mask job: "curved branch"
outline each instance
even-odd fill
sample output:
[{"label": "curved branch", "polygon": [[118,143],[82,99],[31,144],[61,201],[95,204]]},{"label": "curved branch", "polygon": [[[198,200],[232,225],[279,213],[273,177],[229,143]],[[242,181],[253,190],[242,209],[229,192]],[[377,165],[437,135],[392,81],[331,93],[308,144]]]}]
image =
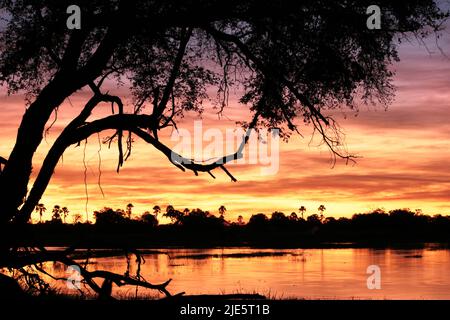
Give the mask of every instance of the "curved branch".
[{"label": "curved branch", "polygon": [[[49,182],[56,166],[63,153],[72,143],[70,138],[78,127],[82,126],[93,110],[100,102],[109,102],[116,103],[119,107],[119,113],[123,113],[123,105],[119,97],[106,94],[97,93],[92,96],[79,115],[70,122],[56,140],[48,152],[44,160],[41,168],[31,190],[21,209],[15,218],[16,221],[24,222],[28,221],[36,205],[41,197]],[[78,142],[83,140],[82,138]]]},{"label": "curved branch", "polygon": [[[167,287],[170,283],[172,279],[167,280],[163,283],[157,284],[153,284],[146,281],[140,280],[127,276],[103,270],[89,271],[81,265],[71,258],[67,256],[67,252],[62,252],[48,251],[42,247],[38,252],[23,252],[20,254],[8,255],[8,257],[1,257],[0,264],[2,267],[13,268],[17,269],[26,266],[39,264],[50,261],[59,262],[67,266],[76,266],[80,271],[81,275],[92,290],[94,290],[99,295],[103,293],[101,288],[93,279],[98,278],[102,278],[114,283],[118,286],[130,285],[137,286],[160,291],[162,293],[167,297],[172,297],[171,293],[167,289]],[[39,271],[48,274],[45,270],[37,270]],[[64,278],[60,278],[60,280],[67,280]]]},{"label": "curved branch", "polygon": [[252,129],[255,127],[259,113],[256,113],[248,128],[239,148],[235,153],[225,156],[209,164],[203,164],[197,163],[191,159],[186,158],[175,152],[147,132],[142,129],[150,130],[154,127],[155,119],[153,115],[142,115],[128,114],[111,116],[98,120],[94,121],[79,128],[70,138],[70,145],[86,139],[91,135],[98,132],[109,129],[118,129],[131,131],[163,153],[169,160],[173,164],[183,171],[186,169],[193,171],[197,176],[199,172],[209,172],[220,167],[230,177],[232,181],[238,181],[224,168],[224,164],[234,160],[243,158],[243,150],[249,139]]},{"label": "curved branch", "polygon": [[[238,180],[223,166],[228,162],[243,158],[243,150],[248,140],[252,130],[256,125],[259,113],[255,114],[239,147],[235,153],[225,156],[209,164],[205,164],[197,163],[191,159],[186,158],[175,152],[147,132],[152,131],[157,127],[157,119],[154,115],[134,114],[123,114],[123,105],[119,97],[96,93],[88,102],[82,111],[64,130],[57,139],[49,151],[44,161],[40,171],[26,200],[15,220],[23,222],[28,221],[36,205],[41,197],[49,182],[55,168],[60,158],[64,152],[70,145],[79,143],[92,135],[108,129],[113,129],[119,132],[125,130],[134,133],[166,155],[170,162],[183,171],[190,170],[196,175],[200,172],[208,172],[213,178],[211,171],[217,168],[221,168],[230,178],[234,182]],[[117,103],[119,107],[119,114],[110,116],[87,123],[85,121],[89,116],[97,104],[103,101]]]}]

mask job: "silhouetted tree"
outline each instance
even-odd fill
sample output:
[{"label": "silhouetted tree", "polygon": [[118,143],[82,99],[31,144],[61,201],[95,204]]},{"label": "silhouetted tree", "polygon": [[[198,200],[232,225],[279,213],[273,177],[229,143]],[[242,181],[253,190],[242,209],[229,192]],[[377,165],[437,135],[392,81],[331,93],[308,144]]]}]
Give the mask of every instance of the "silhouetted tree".
[{"label": "silhouetted tree", "polygon": [[132,208],[135,206],[131,203],[129,203],[128,205],[127,203],[126,209],[126,213],[129,219],[131,219],[132,212]]},{"label": "silhouetted tree", "polygon": [[[110,141],[117,137],[119,155],[117,171],[130,153],[134,134],[163,153],[178,168],[195,172],[210,172],[216,168],[223,168],[226,162],[241,155],[240,147],[235,157],[225,157],[214,163],[198,163],[174,153],[159,140],[157,132],[172,125],[187,111],[202,112],[202,101],[214,86],[223,97],[218,105],[226,108],[226,94],[234,83],[245,89],[240,101],[249,107],[254,117],[244,124],[250,130],[258,125],[281,129],[281,135],[287,138],[296,128],[294,121],[297,116],[313,127],[336,156],[349,159],[349,155],[338,149],[340,138],[333,120],[325,111],[342,106],[355,107],[354,99],[360,92],[363,101],[378,100],[386,104],[391,94],[392,62],[397,60],[396,40],[410,32],[421,38],[439,29],[445,16],[432,0],[382,1],[377,3],[383,10],[383,29],[378,32],[366,28],[366,8],[373,2],[364,0],[355,3],[342,0],[330,2],[223,1],[219,0],[195,2],[153,1],[116,1],[114,6],[108,1],[83,2],[82,30],[69,30],[66,25],[68,1],[2,1],[3,24],[0,36],[0,82],[6,86],[9,93],[26,92],[30,101],[23,118],[10,156],[1,158],[0,202],[5,205],[0,220],[3,224],[13,219],[27,221],[42,195],[61,156],[68,147],[104,130],[116,130]],[[81,111],[64,129],[48,152],[31,188],[27,190],[35,153],[42,141],[46,123],[64,100],[82,88],[92,91],[92,96]],[[108,93],[102,86],[106,77],[119,82],[125,74],[130,80],[134,104],[132,113],[126,113],[121,98]],[[92,121],[89,117],[101,102],[113,103],[115,114]],[[127,150],[122,149],[123,132],[129,132]],[[241,78],[229,82],[231,73]],[[153,110],[148,115],[142,110]],[[236,179],[226,170],[231,179]]]},{"label": "silhouetted tree", "polygon": [[150,212],[146,211],[141,215],[140,220],[144,223],[150,226],[151,227],[155,227],[158,225],[158,221],[155,215],[152,215]]},{"label": "silhouetted tree", "polygon": [[157,220],[159,214],[161,213],[161,209],[160,206],[156,205],[153,207],[153,212]]},{"label": "silhouetted tree", "polygon": [[323,214],[326,209],[324,205],[320,205],[318,208],[318,209],[320,216],[319,216],[321,221],[323,221],[324,217],[324,214]]},{"label": "silhouetted tree", "polygon": [[294,212],[292,212],[289,217],[290,220],[293,221],[298,221],[298,217],[296,213]]},{"label": "silhouetted tree", "polygon": [[62,211],[59,205],[55,205],[52,211],[52,221],[55,222],[61,222],[61,215]]},{"label": "silhouetted tree", "polygon": [[63,222],[66,223],[66,219],[69,213],[69,211],[67,207],[63,207],[61,210],[63,217]]},{"label": "silhouetted tree", "polygon": [[274,226],[281,228],[285,227],[288,223],[289,222],[289,218],[282,212],[276,211],[272,213],[270,220],[271,224]]},{"label": "silhouetted tree", "polygon": [[282,212],[276,211],[272,213],[271,218],[270,220],[273,221],[284,221],[288,219],[284,213]]},{"label": "silhouetted tree", "polygon": [[199,230],[203,230],[209,232],[216,230],[223,227],[224,223],[223,219],[218,218],[212,215],[211,215],[209,211],[204,211],[198,208],[192,210],[186,215],[182,215],[177,223],[180,224],[189,229]]},{"label": "silhouetted tree", "polygon": [[242,215],[239,215],[237,219],[238,224],[240,225],[244,225],[244,219]]},{"label": "silhouetted tree", "polygon": [[42,220],[42,216],[43,214],[46,210],[46,208],[44,204],[43,203],[38,203],[40,204],[36,205],[35,211],[39,213],[39,221],[41,224]]},{"label": "silhouetted tree", "polygon": [[109,225],[125,223],[126,219],[123,211],[115,210],[111,208],[106,207],[99,211],[94,211],[94,216],[96,220],[95,224],[98,225]]},{"label": "silhouetted tree", "polygon": [[192,217],[197,217],[202,219],[206,219],[210,214],[209,211],[203,211],[202,209],[198,208],[191,210],[187,216]]},{"label": "silhouetted tree", "polygon": [[72,216],[73,220],[73,224],[77,224],[77,223],[81,222],[82,217],[81,214],[77,213],[78,214],[73,214]]},{"label": "silhouetted tree", "polygon": [[218,210],[220,215],[220,218],[223,219],[224,219],[225,212],[227,211],[226,207],[222,205],[221,205]]},{"label": "silhouetted tree", "polygon": [[[2,26],[0,32],[0,82],[11,94],[26,93],[28,103],[8,159],[1,157],[0,192],[1,213],[0,227],[12,221],[26,223],[41,198],[60,159],[67,148],[85,141],[91,136],[107,130],[115,131],[106,142],[117,141],[118,155],[117,172],[131,153],[134,134],[165,155],[172,164],[184,171],[211,173],[217,168],[221,169],[235,182],[235,177],[225,168],[226,162],[239,158],[252,130],[259,127],[280,128],[280,135],[286,139],[297,129],[294,121],[311,125],[335,156],[350,160],[352,156],[339,149],[342,141],[336,122],[326,112],[341,107],[355,108],[355,101],[389,103],[391,96],[392,62],[398,60],[396,41],[409,32],[421,38],[441,27],[444,16],[433,0],[380,0],[377,4],[383,8],[383,30],[366,29],[366,9],[373,1],[362,0],[357,3],[341,0],[327,2],[317,1],[177,1],[170,0],[142,1],[83,1],[82,30],[69,30],[66,26],[66,9],[73,2],[64,0],[1,1]],[[186,112],[203,113],[202,102],[214,86],[221,98],[218,104],[221,110],[227,106],[227,93],[233,85],[244,89],[239,101],[251,111],[251,119],[240,119],[247,132],[236,152],[209,163],[196,162],[174,152],[159,139],[161,130],[174,126]],[[86,89],[93,94],[81,109],[62,130],[40,164],[36,165],[36,151],[42,142],[49,119],[62,103],[80,89]],[[113,84],[121,84],[125,76],[129,81],[133,104],[125,108],[121,97],[110,94],[103,86],[107,77]],[[90,118],[104,102],[113,104],[112,114],[94,119]],[[32,185],[28,188],[33,165],[40,168]],[[0,254],[11,254],[7,247]],[[86,281],[94,288],[95,282]]]},{"label": "silhouetted tree", "polygon": [[265,214],[261,213],[257,213],[259,214],[252,215],[249,220],[248,225],[249,226],[258,228],[267,225],[267,224],[269,220],[268,218]]},{"label": "silhouetted tree", "polygon": [[166,208],[166,212],[163,216],[168,218],[170,219],[172,223],[179,224],[180,224],[184,215],[182,214],[184,213],[177,210],[171,205],[168,205]]},{"label": "silhouetted tree", "polygon": [[306,212],[306,208],[303,206],[302,205],[299,209],[299,211],[301,214],[301,218],[304,219],[304,213]]},{"label": "silhouetted tree", "polygon": [[337,220],[333,217],[327,217],[326,219],[325,217],[324,223],[326,224],[335,223]]},{"label": "silhouetted tree", "polygon": [[314,214],[307,217],[307,222],[313,225],[316,225],[321,224],[321,219],[318,214]]},{"label": "silhouetted tree", "polygon": [[166,213],[167,213],[171,212],[175,210],[173,206],[172,205],[168,205],[166,208]]}]

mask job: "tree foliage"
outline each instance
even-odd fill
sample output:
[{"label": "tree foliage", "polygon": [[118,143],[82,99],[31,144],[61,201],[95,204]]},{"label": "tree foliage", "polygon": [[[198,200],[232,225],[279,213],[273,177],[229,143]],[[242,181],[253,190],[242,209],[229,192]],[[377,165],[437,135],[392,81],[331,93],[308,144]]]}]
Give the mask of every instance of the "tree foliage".
[{"label": "tree foliage", "polygon": [[[252,112],[252,119],[238,119],[245,128],[257,129],[263,126],[279,129],[286,140],[293,131],[303,131],[302,123],[311,124],[335,156],[351,159],[351,155],[341,150],[342,142],[338,126],[326,111],[344,106],[354,109],[358,100],[388,103],[392,96],[392,72],[389,65],[398,59],[396,41],[408,35],[423,37],[429,33],[438,31],[446,15],[431,1],[379,1],[378,5],[383,9],[383,26],[381,30],[370,30],[365,26],[369,1],[211,1],[81,1],[82,29],[69,31],[66,27],[68,1],[2,0],[1,7],[5,22],[0,34],[0,82],[8,88],[9,93],[26,92],[30,103],[21,123],[15,145],[0,177],[0,197],[5,197],[5,213],[1,216],[4,222],[16,217],[26,221],[45,190],[55,166],[67,147],[79,143],[93,134],[110,129],[115,130],[109,141],[117,140],[119,154],[117,170],[131,153],[132,135],[138,136],[166,155],[173,164],[182,170],[191,170],[196,174],[221,168],[235,181],[223,163],[242,157],[242,147],[236,153],[208,164],[198,163],[176,154],[158,138],[158,132],[175,124],[188,111],[203,113],[205,99],[213,100],[220,113],[226,107],[230,90],[234,87],[242,92],[240,102]],[[81,88],[89,88],[94,95],[58,138],[47,156],[31,190],[27,190],[35,151],[41,142],[47,120],[63,101]],[[134,102],[125,106],[121,98],[105,93],[102,86],[106,78],[119,85],[127,84]],[[92,121],[89,114],[102,102],[112,103],[114,115]],[[125,152],[122,139],[126,141]]]}]

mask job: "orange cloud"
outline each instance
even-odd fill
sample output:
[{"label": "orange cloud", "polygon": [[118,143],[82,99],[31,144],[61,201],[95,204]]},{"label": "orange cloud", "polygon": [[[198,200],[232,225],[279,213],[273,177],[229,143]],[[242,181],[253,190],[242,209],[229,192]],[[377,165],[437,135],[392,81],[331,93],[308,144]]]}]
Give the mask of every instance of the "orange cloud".
[{"label": "orange cloud", "polygon": [[[398,207],[422,208],[425,213],[450,214],[450,127],[448,123],[450,116],[450,62],[439,54],[429,55],[425,50],[408,44],[401,49],[402,62],[395,66],[398,72],[394,82],[398,87],[395,101],[386,112],[380,107],[362,107],[356,118],[349,112],[345,121],[342,112],[334,113],[346,131],[347,149],[362,156],[354,166],[339,162],[332,168],[328,151],[323,147],[308,146],[310,129],[300,127],[306,138],[293,137],[289,143],[280,143],[280,170],[274,175],[263,176],[257,164],[231,164],[227,167],[239,180],[234,184],[224,173],[217,171],[215,180],[205,173],[197,177],[191,172],[184,173],[170,164],[164,156],[150,146],[140,141],[136,142],[132,155],[118,175],[115,171],[117,156],[114,144],[109,151],[106,145],[99,144],[97,135],[89,138],[83,162],[84,145],[69,148],[57,168],[50,185],[42,200],[50,208],[55,204],[68,206],[72,213],[91,212],[104,206],[124,208],[128,202],[134,203],[134,213],[141,213],[157,204],[164,207],[168,203],[180,208],[200,207],[215,212],[220,205],[226,205],[230,220],[241,214],[246,218],[257,212],[269,213],[275,210],[294,211],[301,205],[305,205],[312,214],[321,203],[327,206],[326,215],[345,216],[379,207],[390,209]],[[2,131],[0,138],[0,155],[7,157],[13,145],[18,125],[25,108],[23,96],[7,97],[3,91],[1,102],[0,124]],[[34,163],[33,178],[38,171],[42,160],[58,133],[88,98],[88,91],[81,91],[66,101],[60,108],[57,120],[39,149]],[[235,121],[249,119],[249,111],[237,104],[235,97],[221,121],[213,109],[203,117],[203,128],[236,128]],[[99,117],[110,112],[110,106],[105,104],[92,116]],[[194,118],[186,117],[179,127],[191,128]],[[129,100],[123,88],[112,88],[112,93],[121,94]],[[174,144],[168,139],[170,131],[161,136],[169,144]],[[85,178],[87,183],[88,201],[86,197]],[[101,146],[101,167],[98,151]],[[51,217],[48,209],[46,218]],[[109,133],[102,133],[101,139]]]}]

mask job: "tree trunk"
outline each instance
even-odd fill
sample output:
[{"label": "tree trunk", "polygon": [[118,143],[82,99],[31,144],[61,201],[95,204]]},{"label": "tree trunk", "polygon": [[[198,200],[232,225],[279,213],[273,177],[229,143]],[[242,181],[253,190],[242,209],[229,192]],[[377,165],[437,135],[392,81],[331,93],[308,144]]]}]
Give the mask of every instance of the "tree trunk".
[{"label": "tree trunk", "polygon": [[32,159],[35,152],[42,140],[46,124],[54,109],[60,105],[69,94],[76,90],[67,85],[62,85],[65,76],[61,75],[55,77],[42,91],[33,103],[29,106],[24,115],[18,131],[16,141],[14,147],[0,176],[0,203],[2,203],[2,211],[0,215],[0,224],[3,224],[11,220],[16,214],[18,209],[21,205],[26,197],[28,184],[32,170]]},{"label": "tree trunk", "polygon": [[[32,158],[42,140],[46,124],[54,109],[58,107],[63,101],[77,90],[91,83],[101,74],[118,44],[127,36],[128,27],[117,23],[113,19],[107,33],[89,60],[80,68],[76,65],[79,52],[74,50],[77,54],[68,65],[61,66],[59,71],[42,91],[33,103],[29,106],[24,115],[21,122],[14,147],[3,170],[0,175],[0,202],[2,206],[0,214],[0,225],[4,225],[18,215],[18,210],[23,203],[27,195],[27,189],[32,169]],[[134,13],[134,4],[124,1],[120,3],[117,18],[128,20]]]}]

